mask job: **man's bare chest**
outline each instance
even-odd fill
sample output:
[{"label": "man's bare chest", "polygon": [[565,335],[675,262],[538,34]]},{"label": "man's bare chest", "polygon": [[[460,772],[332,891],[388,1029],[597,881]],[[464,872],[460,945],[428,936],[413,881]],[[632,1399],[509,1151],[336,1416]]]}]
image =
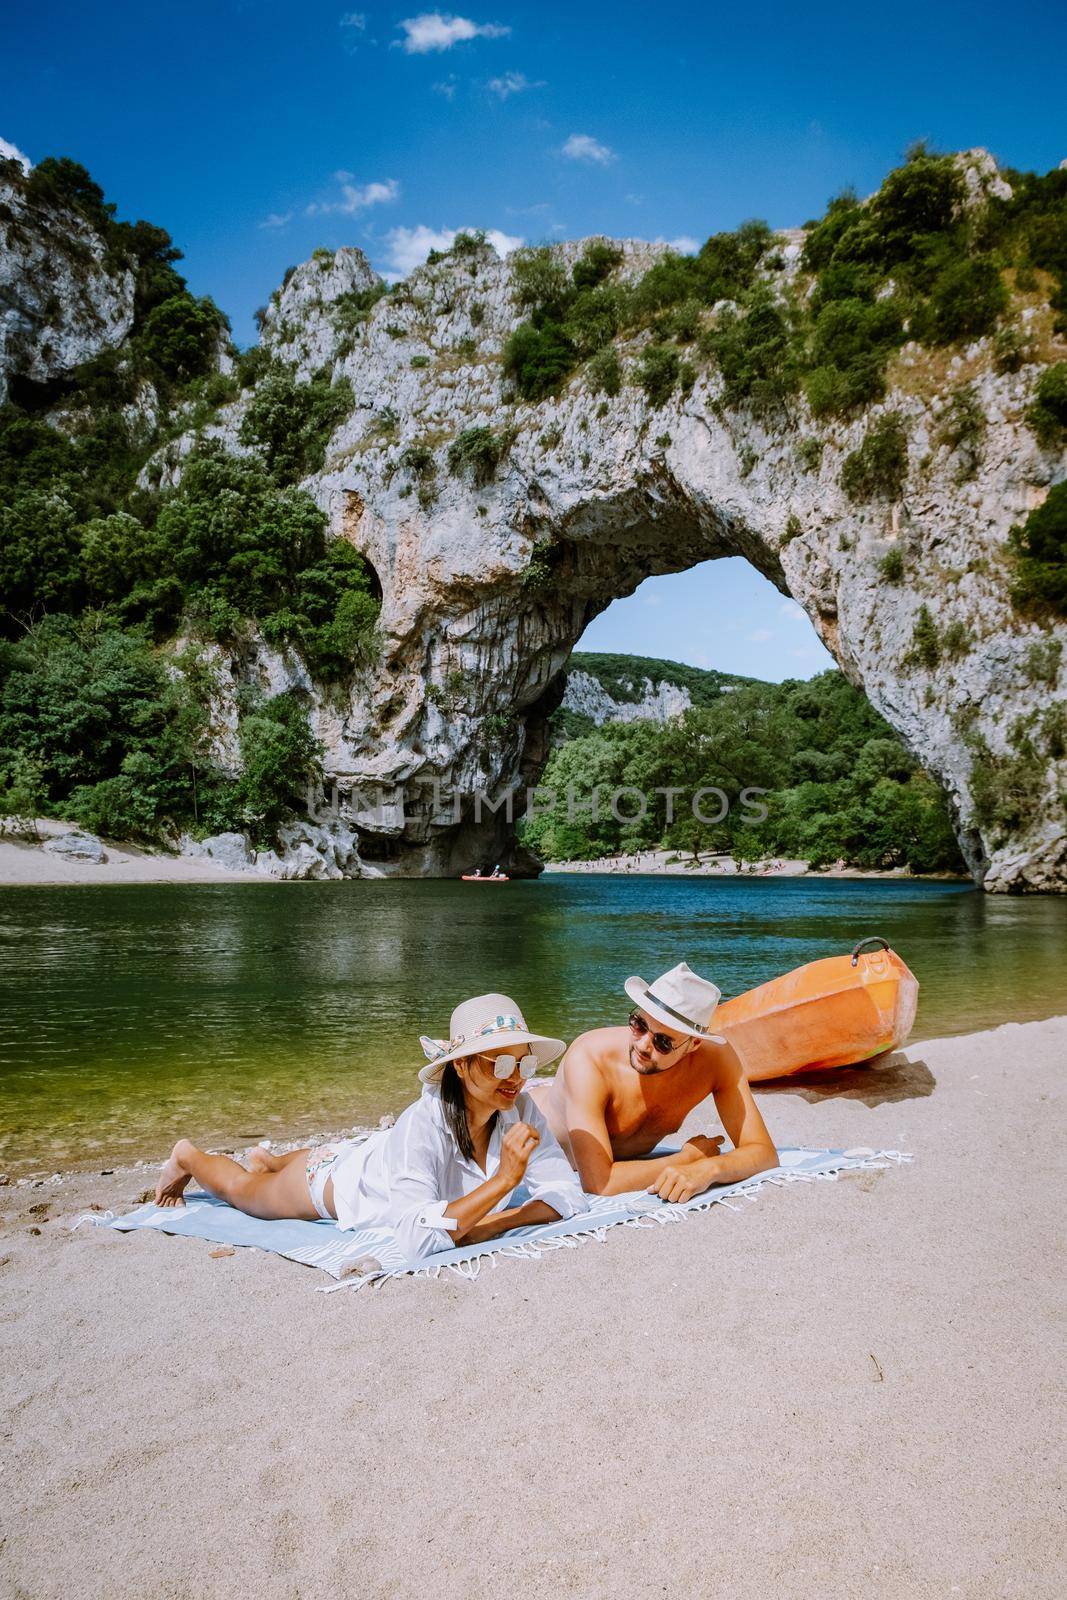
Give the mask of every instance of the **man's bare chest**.
[{"label": "man's bare chest", "polygon": [[688,1113],[706,1097],[709,1090],[707,1083],[692,1079],[668,1085],[649,1087],[649,1080],[633,1074],[633,1082],[624,1080],[613,1085],[605,1111],[605,1122],[616,1158],[644,1154],[660,1140],[676,1132]]}]

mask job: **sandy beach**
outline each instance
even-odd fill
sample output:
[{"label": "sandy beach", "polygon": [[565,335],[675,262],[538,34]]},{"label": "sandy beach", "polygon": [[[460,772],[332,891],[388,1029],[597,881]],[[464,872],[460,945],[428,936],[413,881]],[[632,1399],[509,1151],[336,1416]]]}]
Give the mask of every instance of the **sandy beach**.
[{"label": "sandy beach", "polygon": [[128,843],[118,844],[104,840],[106,859],[98,862],[68,858],[44,849],[43,841],[76,830],[69,824],[49,819],[36,819],[41,843],[0,836],[0,887],[47,887],[65,885],[176,883],[260,882],[272,881],[251,871],[228,871],[208,859],[164,854],[144,850]]},{"label": "sandy beach", "polygon": [[[1067,1017],[911,1046],[872,1068],[758,1094],[780,1144],[884,1147],[913,1153],[913,1165],[765,1192],[735,1213],[720,1207],[672,1228],[628,1229],[535,1263],[503,1260],[475,1282],[399,1280],[376,1292],[317,1295],[315,1271],[251,1251],[214,1259],[201,1241],[69,1226],[89,1206],[129,1208],[153,1175],[143,1169],[0,1189],[5,1483],[0,1594],[12,1597],[307,1597],[312,1595],[653,1597],[674,1594],[1028,1600],[1062,1593],[1062,1527],[1057,1432],[1063,1148],[1062,1079]],[[699,1108],[687,1126],[711,1129],[715,1118]]]}]

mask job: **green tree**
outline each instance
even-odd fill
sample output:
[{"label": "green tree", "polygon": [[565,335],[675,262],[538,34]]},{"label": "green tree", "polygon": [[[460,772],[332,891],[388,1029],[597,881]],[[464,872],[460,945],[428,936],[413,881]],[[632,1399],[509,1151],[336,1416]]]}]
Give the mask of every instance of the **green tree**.
[{"label": "green tree", "polygon": [[80,548],[73,507],[63,493],[41,489],[25,491],[12,503],[0,506],[0,592],[8,633],[14,619],[23,619],[45,612],[77,608],[81,598]]},{"label": "green tree", "polygon": [[212,369],[220,332],[219,313],[209,300],[198,301],[185,294],[173,296],[154,306],[145,319],[140,338],[142,351],[164,377],[174,382],[183,382],[203,375]]},{"label": "green tree", "polygon": [[258,385],[243,418],[239,436],[242,443],[256,449],[277,481],[286,486],[321,468],[330,436],[353,407],[352,387],[345,378],[332,385],[326,380],[318,378],[299,384],[287,368],[271,371]]},{"label": "green tree", "polygon": [[965,339],[979,338],[992,331],[1008,304],[1008,293],[996,263],[988,257],[964,258],[950,262],[939,274],[927,302],[917,311],[912,323],[912,336],[927,343],[945,345]]},{"label": "green tree", "polygon": [[321,749],[310,728],[305,707],[297,693],[290,691],[254,706],[242,719],[240,733],[243,772],[238,785],[238,802],[243,820],[256,846],[269,847],[288,813],[303,809],[308,785],[321,780]]},{"label": "green tree", "polygon": [[538,400],[558,391],[574,367],[577,357],[577,349],[560,325],[550,322],[540,327],[528,322],[522,324],[510,335],[503,352],[503,370],[512,379],[519,394],[525,399]]},{"label": "green tree", "polygon": [[1024,523],[1012,529],[1010,541],[1015,560],[1015,579],[1011,591],[1014,604],[1022,610],[1038,611],[1049,609],[1061,615],[1067,615],[1067,481],[1053,487],[1042,505],[1029,513]]}]

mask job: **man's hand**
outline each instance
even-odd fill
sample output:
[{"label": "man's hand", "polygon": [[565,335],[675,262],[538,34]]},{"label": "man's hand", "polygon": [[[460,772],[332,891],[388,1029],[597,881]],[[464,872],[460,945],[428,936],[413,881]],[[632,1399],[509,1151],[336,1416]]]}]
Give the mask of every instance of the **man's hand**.
[{"label": "man's hand", "polygon": [[694,1162],[717,1156],[721,1153],[721,1148],[724,1141],[722,1136],[711,1137],[700,1135],[695,1135],[687,1139],[682,1149],[678,1154],[679,1164],[684,1160],[687,1165]]},{"label": "man's hand", "polygon": [[670,1203],[682,1203],[703,1192],[714,1182],[714,1167],[710,1159],[702,1159],[687,1165],[668,1165],[649,1187],[648,1192],[657,1195],[663,1200]]}]

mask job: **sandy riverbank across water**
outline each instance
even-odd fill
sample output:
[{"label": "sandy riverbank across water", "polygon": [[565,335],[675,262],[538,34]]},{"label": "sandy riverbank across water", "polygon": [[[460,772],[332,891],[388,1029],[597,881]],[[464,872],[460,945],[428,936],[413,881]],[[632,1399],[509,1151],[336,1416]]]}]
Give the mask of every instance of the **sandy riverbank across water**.
[{"label": "sandy riverbank across water", "polygon": [[[1067,1017],[908,1046],[884,1062],[819,1082],[758,1091],[779,1143],[911,1151],[913,1165],[767,1191],[735,1212],[719,1207],[676,1226],[623,1230],[533,1263],[505,1259],[474,1282],[399,1280],[376,1292],[319,1296],[315,1271],[247,1250],[216,1259],[202,1241],[69,1226],[88,1206],[130,1208],[153,1174],[131,1170],[0,1189],[4,1452],[2,1595],[96,1600],[362,1595],[653,1600],[664,1595],[910,1600],[1040,1600],[1061,1594],[1062,1508],[1057,1475],[1064,1140],[1062,1075]],[[706,1106],[686,1126],[714,1129]]]},{"label": "sandy riverbank across water", "polygon": [[[219,866],[208,858],[173,855],[140,848],[129,843],[105,842],[106,859],[96,862],[67,858],[42,848],[44,840],[73,830],[70,825],[50,819],[37,819],[40,843],[0,836],[0,887],[174,883],[264,882],[272,880],[252,870],[232,871]],[[729,856],[707,852],[696,858],[665,849],[587,861],[546,863],[546,874],[565,873],[678,875],[683,877],[740,875],[771,877],[797,877],[814,872],[806,861],[777,858],[770,862],[741,864]],[[909,878],[914,876],[905,869],[882,872],[837,866],[817,871],[819,877],[882,878]],[[954,874],[933,874],[932,878],[953,879]]]},{"label": "sandy riverbank across water", "polygon": [[680,854],[671,850],[650,850],[631,854],[577,861],[546,863],[544,872],[554,874],[565,873],[675,876],[688,878],[706,876],[716,877],[745,876],[792,878],[811,875],[816,877],[971,882],[969,878],[953,873],[913,874],[907,867],[881,871],[849,867],[841,863],[825,868],[813,868],[806,860],[791,858],[773,858],[757,862],[740,862],[730,855],[704,851],[697,856]]}]

